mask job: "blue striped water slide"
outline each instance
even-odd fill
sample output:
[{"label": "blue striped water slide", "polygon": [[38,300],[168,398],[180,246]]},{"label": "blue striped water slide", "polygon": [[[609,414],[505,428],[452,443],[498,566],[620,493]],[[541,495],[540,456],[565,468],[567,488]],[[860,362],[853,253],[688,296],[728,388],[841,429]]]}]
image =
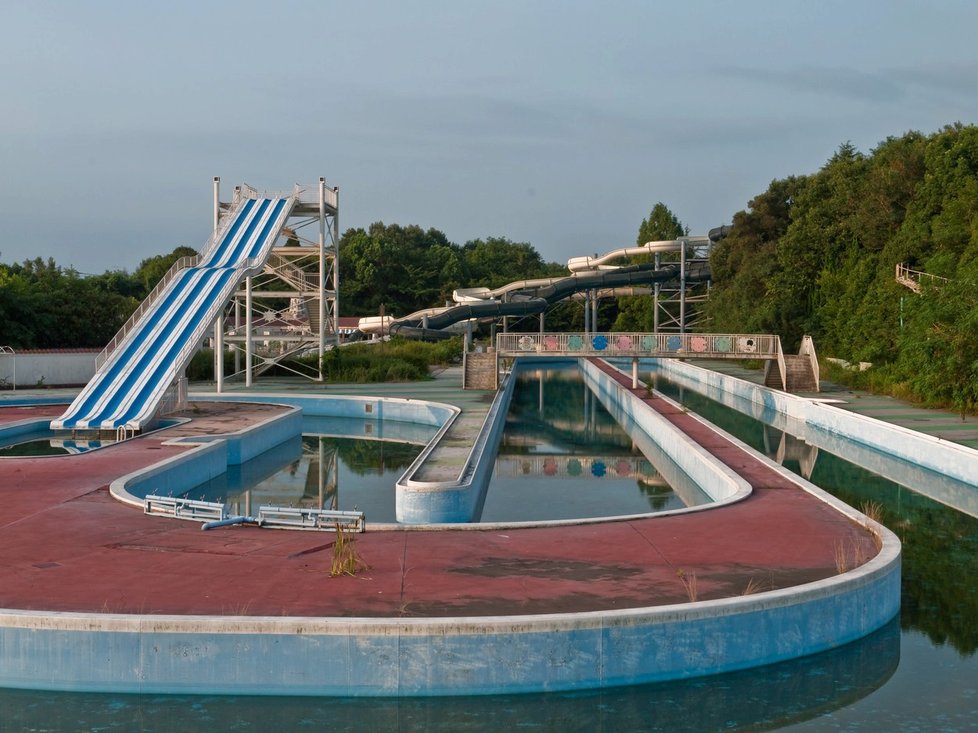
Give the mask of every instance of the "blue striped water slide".
[{"label": "blue striped water slide", "polygon": [[62,417],[52,422],[52,429],[105,429],[132,424],[133,419],[150,419],[170,383],[183,366],[174,363],[195,340],[201,339],[208,326],[248,270],[266,257],[291,207],[292,198],[245,199],[214,246],[207,249],[198,265],[178,273],[160,297],[140,320],[108,362],[79,395]]},{"label": "blue striped water slide", "polygon": [[[136,373],[146,376],[122,392],[130,398],[115,403],[100,415],[99,420],[103,428],[113,428],[128,424],[137,417],[150,417],[144,414],[146,405],[155,406],[154,394],[158,392],[160,398],[171,380],[172,364],[186,345],[198,337],[195,326],[206,328],[209,322],[204,315],[219,306],[231,295],[225,292],[229,282],[232,288],[238,282],[239,270],[229,268],[212,270],[220,274],[205,288],[201,299],[193,298],[196,306],[192,314],[170,328],[161,332],[151,353],[154,357],[148,362],[144,359]],[[271,200],[264,200],[260,209],[233,250],[218,259],[222,262],[229,261],[241,264],[261,256],[263,250],[268,250],[280,226],[280,217],[287,204],[288,199],[279,199],[273,205]]]},{"label": "blue striped water slide", "polygon": [[[182,289],[189,286],[188,281],[199,266],[179,272],[162,296],[135,326],[121,347],[112,356],[105,368],[96,375],[79,395],[61,418],[52,422],[52,429],[90,428],[91,421],[83,416],[100,411],[112,388],[127,365],[139,356],[151,343],[144,335],[151,332],[182,296]],[[209,257],[219,256],[240,241],[242,225],[253,220],[258,202],[254,199],[246,199],[223,234],[216,247],[212,248]]]},{"label": "blue striped water slide", "polygon": [[198,300],[208,292],[210,276],[215,271],[194,269],[188,272],[189,277],[185,279],[186,287],[180,289],[179,298],[173,307],[158,315],[148,336],[138,342],[138,348],[116,369],[116,378],[98,401],[85,414],[85,419],[79,421],[78,428],[100,428],[106,417],[118,411],[120,404],[135,387],[144,381],[149,367],[159,356],[159,351],[185,321],[184,317],[188,311],[187,304]]},{"label": "blue striped water slide", "polygon": [[91,414],[106,398],[112,387],[135,358],[148,347],[149,340],[142,335],[151,332],[170,310],[179,306],[187,281],[194,277],[196,271],[189,269],[179,273],[169,285],[153,308],[138,321],[136,327],[120,348],[116,350],[102,371],[97,373],[60,419],[52,422],[52,429],[88,428],[88,421],[82,417]]},{"label": "blue striped water slide", "polygon": [[266,243],[287,202],[287,199],[279,199],[276,203],[271,200],[264,200],[241,237],[228,249],[209,261],[207,267],[226,267],[236,263],[240,265],[258,256]]},{"label": "blue striped water slide", "polygon": [[183,349],[193,340],[193,324],[202,322],[208,325],[208,314],[212,312],[215,301],[220,300],[223,304],[229,286],[233,288],[237,281],[237,271],[233,268],[211,271],[214,277],[203,297],[196,302],[194,307],[181,322],[171,338],[161,345],[160,349],[148,368],[145,378],[141,379],[135,389],[122,394],[126,398],[118,402],[118,406],[108,410],[100,417],[101,425],[106,428],[114,428],[151,417],[157,401],[152,399],[154,393],[160,392],[160,398],[172,380],[173,365]]},{"label": "blue striped water slide", "polygon": [[235,224],[234,231],[224,238],[219,246],[205,256],[198,264],[197,268],[207,268],[224,267],[239,260],[238,254],[244,242],[254,236],[254,232],[260,221],[266,217],[271,201],[267,200],[248,200],[254,204],[243,209]]}]

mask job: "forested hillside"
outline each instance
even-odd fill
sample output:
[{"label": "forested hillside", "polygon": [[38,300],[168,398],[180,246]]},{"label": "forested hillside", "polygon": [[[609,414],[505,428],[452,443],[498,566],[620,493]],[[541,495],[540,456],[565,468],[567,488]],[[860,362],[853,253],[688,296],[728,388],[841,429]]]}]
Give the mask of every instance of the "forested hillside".
[{"label": "forested hillside", "polygon": [[192,248],[179,247],[169,254],[154,256],[143,261],[135,273],[113,270],[100,275],[83,275],[72,269],[59,267],[52,259],[44,260],[40,257],[13,265],[0,264],[0,345],[20,349],[72,348],[101,348],[106,345],[178,257],[197,254]]},{"label": "forested hillside", "polygon": [[[954,125],[930,135],[913,132],[887,139],[866,154],[845,143],[818,172],[775,180],[734,216],[730,234],[713,252],[713,289],[706,308],[711,330],[723,332],[767,332],[780,334],[787,349],[796,348],[803,333],[813,335],[820,355],[875,364],[867,373],[852,377],[875,389],[972,412],[978,408],[978,127]],[[521,279],[567,275],[564,264],[545,262],[531,244],[495,237],[455,244],[437,229],[378,223],[345,231],[340,242],[340,306],[342,315],[402,315],[446,302],[457,287],[493,287]],[[17,348],[102,347],[175,259],[193,250],[182,248],[144,261],[133,275],[122,271],[87,277],[40,258],[17,265],[0,265],[0,344]],[[653,310],[647,297],[602,300],[598,329],[650,330]],[[638,228],[637,243],[680,236],[688,229],[660,202]],[[584,321],[579,303],[563,302],[547,314],[548,330],[581,329]],[[936,277],[922,277],[920,294],[895,281],[898,263]],[[515,330],[537,328],[536,317],[509,326]]]},{"label": "forested hillside", "polygon": [[[796,347],[803,333],[813,335],[819,354],[875,364],[861,379],[869,386],[929,402],[949,404],[964,412],[978,408],[978,127],[954,125],[928,136],[915,132],[887,139],[866,155],[845,144],[814,174],[777,180],[733,217],[732,233],[715,249],[712,261],[714,285],[707,308],[715,331],[777,332],[788,348]],[[896,265],[902,264],[937,277],[922,277],[920,295],[895,281]]]}]

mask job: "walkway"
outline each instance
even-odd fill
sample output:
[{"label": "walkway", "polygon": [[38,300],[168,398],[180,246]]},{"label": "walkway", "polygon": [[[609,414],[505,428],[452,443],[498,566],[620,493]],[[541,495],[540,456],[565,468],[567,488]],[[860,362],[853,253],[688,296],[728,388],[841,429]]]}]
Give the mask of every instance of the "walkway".
[{"label": "walkway", "polygon": [[[112,448],[78,456],[0,461],[0,608],[140,614],[185,614],[344,617],[421,617],[532,614],[621,609],[712,599],[791,586],[837,575],[839,562],[851,566],[871,558],[877,550],[872,534],[660,398],[647,403],[747,479],[756,488],[751,498],[720,510],[587,525],[546,528],[368,532],[356,538],[358,551],[371,568],[355,577],[329,577],[334,535],[264,530],[246,525],[202,532],[196,523],[146,516],[109,498],[107,487],[112,479],[185,449],[165,444],[167,434],[151,434]],[[194,430],[224,429],[258,419],[259,404],[228,410],[227,405],[202,404],[191,416]],[[432,383],[382,386],[406,396],[481,405],[488,393],[465,393],[441,380]],[[26,410],[0,407],[0,421],[24,418]],[[39,406],[39,416],[58,411]],[[328,394],[344,391],[329,385]]]}]

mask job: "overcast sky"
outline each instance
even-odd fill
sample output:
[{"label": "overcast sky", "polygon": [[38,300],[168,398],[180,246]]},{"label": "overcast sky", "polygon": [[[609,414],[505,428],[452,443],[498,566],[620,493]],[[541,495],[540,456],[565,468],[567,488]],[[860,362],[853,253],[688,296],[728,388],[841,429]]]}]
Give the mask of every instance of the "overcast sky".
[{"label": "overcast sky", "polygon": [[266,190],[325,179],[340,188],[340,230],[377,221],[439,228],[455,243],[494,235],[531,243],[549,261],[633,244],[640,222],[660,200],[696,235],[727,221],[775,178],[814,172],[847,140],[866,153],[884,139],[915,129],[929,134],[952,122],[978,123],[978,1],[818,0],[635,2],[416,0],[182,2],[5,0],[0,30],[0,263],[40,256],[88,273],[135,268],[142,259],[182,246],[202,247],[211,228],[212,176],[221,176],[225,193],[241,181]]}]

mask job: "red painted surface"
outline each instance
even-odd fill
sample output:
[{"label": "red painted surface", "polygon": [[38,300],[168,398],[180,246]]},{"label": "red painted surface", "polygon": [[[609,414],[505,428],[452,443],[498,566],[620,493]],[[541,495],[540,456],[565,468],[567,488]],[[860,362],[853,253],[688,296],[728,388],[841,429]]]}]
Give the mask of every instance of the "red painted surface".
[{"label": "red painted surface", "polygon": [[[433,616],[544,613],[639,607],[687,601],[695,580],[695,597],[702,600],[789,586],[837,574],[836,556],[841,547],[851,560],[868,559],[877,553],[870,533],[698,422],[657,398],[645,401],[755,485],[753,496],[732,506],[683,515],[575,526],[499,530],[371,531],[355,536],[356,547],[369,568],[354,577],[329,577],[335,534],[272,530],[243,525],[202,532],[198,523],[147,516],[110,498],[107,487],[113,479],[186,449],[162,444],[173,433],[151,435],[81,456],[0,460],[0,608],[121,613],[334,616]],[[215,423],[197,420],[203,433],[245,424],[264,406],[226,407]],[[32,416],[59,414],[63,407],[0,408],[0,422]]]}]

